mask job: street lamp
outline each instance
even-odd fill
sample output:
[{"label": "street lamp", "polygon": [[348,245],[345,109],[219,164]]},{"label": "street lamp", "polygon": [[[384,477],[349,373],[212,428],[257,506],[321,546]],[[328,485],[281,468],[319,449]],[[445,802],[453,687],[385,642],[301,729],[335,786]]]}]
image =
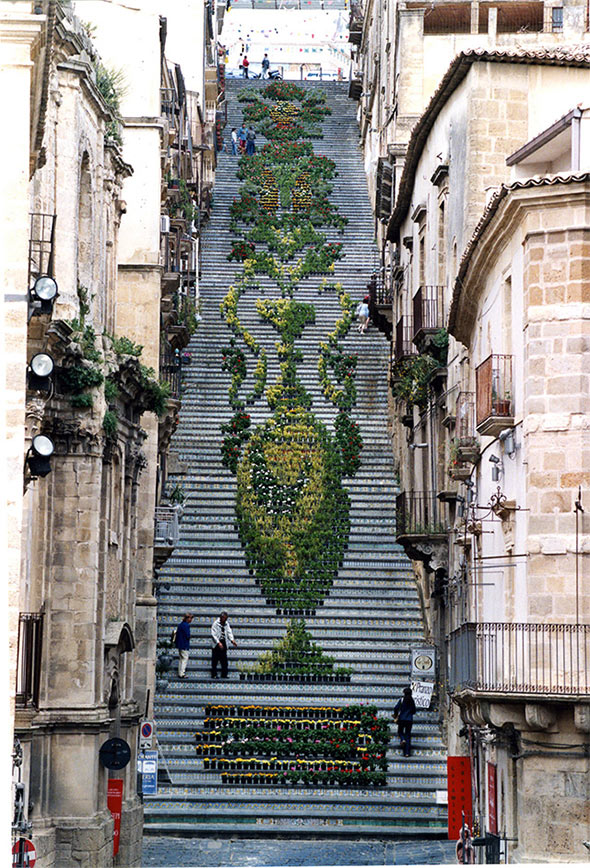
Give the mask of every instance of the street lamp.
[{"label": "street lamp", "polygon": [[58,293],[58,287],[56,281],[50,276],[45,275],[37,278],[34,285],[29,292],[29,320],[33,315],[48,314],[52,313],[54,303]]},{"label": "street lamp", "polygon": [[54,370],[54,363],[52,357],[46,353],[37,353],[30,360],[27,373],[28,388],[31,390],[48,392],[51,388],[51,376]]},{"label": "street lamp", "polygon": [[27,454],[26,460],[30,470],[32,477],[45,477],[51,470],[51,466],[50,459],[54,451],[54,444],[52,440],[45,435],[40,434],[35,436],[32,441],[31,446]]}]

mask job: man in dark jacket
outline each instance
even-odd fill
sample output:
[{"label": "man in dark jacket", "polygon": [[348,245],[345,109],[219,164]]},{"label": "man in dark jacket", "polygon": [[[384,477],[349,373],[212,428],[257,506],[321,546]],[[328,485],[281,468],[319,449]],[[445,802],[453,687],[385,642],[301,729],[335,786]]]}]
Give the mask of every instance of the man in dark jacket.
[{"label": "man in dark jacket", "polygon": [[175,643],[179,653],[178,672],[179,678],[185,678],[185,674],[189,657],[190,641],[190,625],[194,617],[192,613],[186,613],[176,630]]},{"label": "man in dark jacket", "polygon": [[403,755],[408,758],[411,754],[411,732],[413,721],[413,717],[416,712],[416,708],[412,693],[411,687],[405,687],[403,693],[403,698],[399,700],[394,709],[394,721],[396,720],[398,724],[398,733],[403,751]]}]

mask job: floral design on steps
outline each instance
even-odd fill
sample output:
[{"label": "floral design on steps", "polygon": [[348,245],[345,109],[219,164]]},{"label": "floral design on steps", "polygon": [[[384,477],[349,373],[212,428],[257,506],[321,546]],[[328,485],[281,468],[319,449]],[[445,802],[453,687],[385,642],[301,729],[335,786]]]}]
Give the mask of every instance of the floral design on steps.
[{"label": "floral design on steps", "polygon": [[[341,481],[359,468],[362,445],[359,429],[349,414],[355,402],[356,355],[344,351],[342,344],[354,319],[354,304],[344,287],[324,280],[318,291],[337,295],[341,313],[332,331],[319,346],[318,376],[323,395],[338,410],[333,433],[312,413],[312,399],[297,374],[304,356],[296,344],[309,324],[315,323],[315,306],[295,299],[299,283],[310,273],[330,275],[343,246],[327,240],[320,228],[331,226],[342,231],[347,222],[329,200],[336,165],[327,157],[314,154],[309,138],[319,137],[318,125],[327,112],[322,95],[290,84],[274,83],[261,91],[251,90],[240,93],[246,123],[255,122],[269,141],[256,155],[241,157],[237,176],[245,182],[230,209],[230,226],[236,237],[229,258],[242,263],[242,271],[221,303],[221,313],[233,336],[223,350],[222,365],[232,376],[228,397],[235,414],[223,427],[222,461],[237,476],[236,523],[245,551],[247,564],[269,605],[290,616],[314,614],[323,601],[343,560],[350,529],[348,496]],[[276,331],[279,374],[275,383],[267,384],[267,353],[242,323],[237,308],[242,295],[260,292],[257,275],[263,273],[274,279],[281,298],[255,300],[260,320],[271,324]],[[283,642],[293,643],[293,631],[302,630],[308,641],[295,643],[300,650],[288,652],[293,675],[308,674],[312,655],[326,676],[344,678],[349,674],[333,670],[333,661],[312,644],[304,622],[293,622]],[[253,432],[246,408],[264,394],[273,415]],[[242,399],[241,392],[251,357],[257,359],[253,389]],[[262,672],[267,662],[262,657],[253,670]],[[276,648],[271,654],[274,666],[282,652]],[[276,100],[269,109],[264,100]]]},{"label": "floral design on steps", "polygon": [[391,733],[387,722],[378,716],[375,706],[346,706],[338,708],[324,708],[300,706],[288,707],[210,705],[206,707],[204,729],[195,733],[197,755],[203,756],[204,768],[220,770],[223,783],[282,783],[293,786],[301,782],[304,786],[329,785],[362,787],[386,785],[386,753]]}]

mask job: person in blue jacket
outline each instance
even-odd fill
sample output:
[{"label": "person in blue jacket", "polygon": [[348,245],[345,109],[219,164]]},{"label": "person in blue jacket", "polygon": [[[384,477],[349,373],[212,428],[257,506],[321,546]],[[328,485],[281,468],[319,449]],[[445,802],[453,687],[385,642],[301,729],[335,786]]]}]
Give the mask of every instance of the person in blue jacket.
[{"label": "person in blue jacket", "polygon": [[192,613],[186,613],[176,630],[175,643],[179,653],[178,670],[178,674],[179,678],[185,678],[186,669],[189,657],[190,641],[190,625],[194,617]]},{"label": "person in blue jacket", "polygon": [[399,700],[394,709],[394,721],[398,723],[398,733],[403,751],[403,755],[408,758],[411,754],[411,732],[413,721],[413,717],[416,712],[416,708],[412,693],[411,687],[405,687],[403,693],[403,698]]}]

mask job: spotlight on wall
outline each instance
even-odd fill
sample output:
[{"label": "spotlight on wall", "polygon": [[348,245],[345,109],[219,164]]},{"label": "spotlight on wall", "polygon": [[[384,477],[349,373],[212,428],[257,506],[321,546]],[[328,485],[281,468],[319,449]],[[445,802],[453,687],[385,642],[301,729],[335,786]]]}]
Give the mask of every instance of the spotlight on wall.
[{"label": "spotlight on wall", "polygon": [[428,448],[428,443],[422,442],[424,443],[411,443],[409,448],[413,450],[418,448],[420,449],[424,448]]},{"label": "spotlight on wall", "polygon": [[54,444],[52,440],[45,435],[38,435],[33,438],[26,460],[30,470],[32,477],[46,477],[51,470],[51,466],[50,459],[54,451]]},{"label": "spotlight on wall", "polygon": [[34,286],[29,290],[29,318],[35,315],[48,314],[52,313],[54,303],[58,293],[58,287],[56,282],[51,276],[42,276],[36,279]]},{"label": "spotlight on wall", "polygon": [[46,353],[37,353],[31,358],[27,372],[27,377],[28,389],[36,391],[50,391],[51,387],[51,378],[54,368],[54,363],[52,357]]},{"label": "spotlight on wall", "polygon": [[505,453],[510,457],[514,455],[516,448],[514,433],[514,428],[507,428],[502,430],[498,436],[500,441],[503,445]]},{"label": "spotlight on wall", "polygon": [[492,454],[489,458],[489,461],[494,464],[496,465],[500,464],[500,460],[497,456],[493,455]]}]

